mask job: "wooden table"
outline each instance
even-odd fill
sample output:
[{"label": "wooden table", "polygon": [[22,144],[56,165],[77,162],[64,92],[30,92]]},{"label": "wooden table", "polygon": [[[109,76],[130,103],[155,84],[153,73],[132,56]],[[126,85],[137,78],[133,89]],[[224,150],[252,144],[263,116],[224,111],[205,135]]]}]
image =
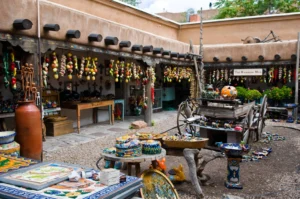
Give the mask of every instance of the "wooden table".
[{"label": "wooden table", "polygon": [[147,161],[151,161],[152,163],[153,168],[156,168],[156,160],[158,160],[165,157],[166,155],[166,150],[162,148],[162,152],[160,154],[150,155],[143,154],[143,155],[139,157],[135,157],[129,158],[118,157],[114,154],[108,154],[103,152],[103,151],[100,153],[102,157],[101,158],[101,159],[104,158],[104,160],[108,160],[111,161],[110,167],[113,168],[114,168],[115,162],[119,161],[120,162],[127,163],[127,167],[128,175],[131,176],[131,171],[133,164],[135,167],[135,172],[136,176],[138,176],[140,172],[140,163]]},{"label": "wooden table", "polygon": [[109,106],[111,111],[109,111],[110,124],[114,124],[114,100],[104,100],[106,101],[102,101],[85,103],[71,104],[65,103],[60,107],[67,109],[75,109],[77,113],[77,125],[78,133],[80,133],[80,114],[81,110],[92,109],[93,109],[93,123],[97,123],[98,114],[97,109],[97,108],[107,106]]}]

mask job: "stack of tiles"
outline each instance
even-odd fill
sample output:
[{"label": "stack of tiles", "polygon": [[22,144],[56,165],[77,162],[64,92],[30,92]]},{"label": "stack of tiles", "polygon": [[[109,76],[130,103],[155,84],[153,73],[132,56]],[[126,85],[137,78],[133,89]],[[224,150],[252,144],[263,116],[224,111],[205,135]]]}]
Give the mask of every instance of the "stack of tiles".
[{"label": "stack of tiles", "polygon": [[123,136],[116,139],[116,156],[119,157],[129,158],[134,157],[138,157],[142,155],[142,149],[139,139],[138,141],[134,135],[130,136],[126,135],[127,136]]},{"label": "stack of tiles", "polygon": [[115,184],[119,184],[120,182],[120,171],[115,169],[105,169],[100,172],[100,183],[106,185],[106,186],[110,186]]}]

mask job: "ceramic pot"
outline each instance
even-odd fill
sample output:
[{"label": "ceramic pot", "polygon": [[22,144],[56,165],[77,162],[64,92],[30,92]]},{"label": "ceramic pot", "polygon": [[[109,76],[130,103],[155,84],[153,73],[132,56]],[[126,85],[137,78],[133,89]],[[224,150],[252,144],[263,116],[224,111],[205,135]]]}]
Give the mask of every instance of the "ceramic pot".
[{"label": "ceramic pot", "polygon": [[20,155],[24,157],[33,159],[41,161],[42,149],[42,131],[41,116],[40,111],[35,104],[34,101],[23,101],[18,103],[18,108],[16,108],[15,112],[16,134],[15,140],[19,143],[21,147],[20,151]]}]

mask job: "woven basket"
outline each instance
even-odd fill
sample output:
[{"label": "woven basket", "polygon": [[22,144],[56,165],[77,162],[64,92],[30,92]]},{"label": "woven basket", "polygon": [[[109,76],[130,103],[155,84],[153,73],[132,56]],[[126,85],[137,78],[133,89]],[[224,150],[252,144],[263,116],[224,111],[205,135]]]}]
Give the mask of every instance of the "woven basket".
[{"label": "woven basket", "polygon": [[138,136],[138,139],[141,140],[155,140],[162,141],[162,138],[168,135],[166,134],[168,133],[159,134],[161,133],[151,133],[143,132],[139,132],[139,134],[152,134],[152,138],[145,138],[141,136]]},{"label": "woven basket", "polygon": [[179,140],[175,141],[171,140],[164,140],[166,139],[164,136],[163,141],[163,143],[166,148],[186,148],[197,149],[204,148],[206,146],[209,139],[207,138],[202,138],[201,140],[191,141],[187,141]]},{"label": "woven basket", "polygon": [[55,122],[67,120],[67,117],[65,116],[53,116],[51,117],[52,116],[46,118],[47,123],[48,122]]}]

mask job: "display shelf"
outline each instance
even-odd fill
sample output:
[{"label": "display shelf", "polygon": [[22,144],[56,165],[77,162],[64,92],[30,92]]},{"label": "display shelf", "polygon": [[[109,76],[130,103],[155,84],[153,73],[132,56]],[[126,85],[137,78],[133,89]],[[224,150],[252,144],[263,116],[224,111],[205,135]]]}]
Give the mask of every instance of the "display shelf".
[{"label": "display shelf", "polygon": [[241,131],[237,131],[232,128],[231,129],[219,128],[214,128],[210,126],[202,126],[198,124],[189,124],[192,126],[199,127],[205,129],[220,131],[227,132],[242,133]]},{"label": "display shelf", "polygon": [[15,117],[15,113],[14,112],[12,113],[0,113],[0,118],[4,118]]},{"label": "display shelf", "polygon": [[61,111],[61,107],[57,107],[55,108],[49,108],[42,110],[45,112],[43,113],[48,113],[52,112]]}]

